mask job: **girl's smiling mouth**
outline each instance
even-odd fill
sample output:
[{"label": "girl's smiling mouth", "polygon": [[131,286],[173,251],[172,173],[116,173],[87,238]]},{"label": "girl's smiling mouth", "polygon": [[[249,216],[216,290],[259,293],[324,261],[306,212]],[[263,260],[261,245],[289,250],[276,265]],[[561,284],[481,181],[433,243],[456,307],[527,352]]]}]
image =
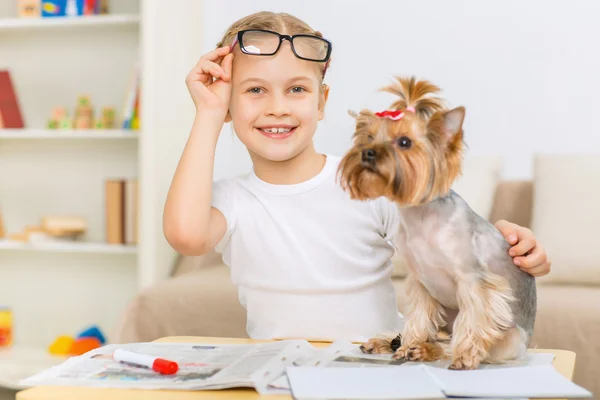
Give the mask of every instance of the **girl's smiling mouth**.
[{"label": "girl's smiling mouth", "polygon": [[297,126],[292,125],[280,124],[276,124],[272,125],[266,125],[259,127],[255,128],[263,135],[273,139],[284,139],[291,136],[295,131]]}]

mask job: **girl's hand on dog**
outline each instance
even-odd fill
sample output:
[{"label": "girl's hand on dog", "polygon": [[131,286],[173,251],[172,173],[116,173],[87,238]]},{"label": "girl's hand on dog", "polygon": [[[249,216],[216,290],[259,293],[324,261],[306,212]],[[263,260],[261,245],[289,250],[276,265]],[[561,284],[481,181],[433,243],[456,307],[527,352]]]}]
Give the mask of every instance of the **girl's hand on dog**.
[{"label": "girl's hand on dog", "polygon": [[547,275],[550,271],[551,263],[548,259],[545,251],[541,245],[536,239],[532,231],[529,229],[504,220],[500,220],[495,223],[495,227],[499,230],[507,241],[512,246],[509,250],[509,255],[513,258],[513,262],[522,270],[535,277]]}]

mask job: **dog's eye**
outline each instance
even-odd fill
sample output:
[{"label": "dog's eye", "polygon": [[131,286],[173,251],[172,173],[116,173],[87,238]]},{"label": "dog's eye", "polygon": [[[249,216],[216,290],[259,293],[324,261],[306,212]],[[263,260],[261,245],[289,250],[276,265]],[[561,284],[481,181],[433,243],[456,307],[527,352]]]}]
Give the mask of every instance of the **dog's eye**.
[{"label": "dog's eye", "polygon": [[407,149],[411,147],[412,143],[411,139],[405,136],[401,136],[403,137],[398,138],[396,142],[399,147]]},{"label": "dog's eye", "polygon": [[368,135],[368,141],[371,142],[375,139],[374,138],[372,135]]}]

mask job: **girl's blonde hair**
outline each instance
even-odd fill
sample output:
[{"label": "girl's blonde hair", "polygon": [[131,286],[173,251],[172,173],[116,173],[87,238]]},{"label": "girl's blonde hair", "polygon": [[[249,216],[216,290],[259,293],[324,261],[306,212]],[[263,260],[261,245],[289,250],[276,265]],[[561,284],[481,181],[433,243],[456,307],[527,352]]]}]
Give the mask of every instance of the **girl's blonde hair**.
[{"label": "girl's blonde hair", "polygon": [[[262,11],[244,17],[233,23],[228,29],[222,38],[217,44],[217,47],[222,47],[226,45],[231,45],[236,34],[241,30],[254,29],[260,29],[273,31],[282,34],[294,35],[295,34],[311,34],[323,38],[321,32],[312,29],[307,23],[292,15],[285,13],[277,13],[266,11]],[[327,63],[316,63],[321,73],[320,76],[323,77]]]}]

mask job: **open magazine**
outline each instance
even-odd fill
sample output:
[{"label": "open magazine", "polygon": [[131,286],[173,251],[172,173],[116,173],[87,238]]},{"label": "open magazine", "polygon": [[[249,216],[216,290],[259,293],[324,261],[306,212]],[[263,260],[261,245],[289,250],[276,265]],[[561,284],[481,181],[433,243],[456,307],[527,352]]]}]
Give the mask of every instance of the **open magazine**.
[{"label": "open magazine", "polygon": [[[411,365],[416,363],[392,359],[390,355],[368,355],[361,352],[358,345],[347,342],[336,342],[325,348],[315,348],[305,340],[285,340],[275,342],[252,344],[149,343],[114,344],[95,349],[81,356],[72,357],[61,364],[19,382],[24,386],[52,385],[147,389],[192,390],[210,390],[240,387],[254,388],[259,394],[281,394],[290,393],[288,380],[285,372],[287,367],[303,366],[322,367],[385,367]],[[117,348],[171,360],[178,363],[179,369],[174,375],[162,375],[149,369],[114,361],[112,355]],[[551,364],[554,356],[550,354],[528,354],[526,359],[501,365],[485,365],[481,368],[504,368],[517,365],[530,365]],[[426,364],[445,367],[446,360]]]}]

